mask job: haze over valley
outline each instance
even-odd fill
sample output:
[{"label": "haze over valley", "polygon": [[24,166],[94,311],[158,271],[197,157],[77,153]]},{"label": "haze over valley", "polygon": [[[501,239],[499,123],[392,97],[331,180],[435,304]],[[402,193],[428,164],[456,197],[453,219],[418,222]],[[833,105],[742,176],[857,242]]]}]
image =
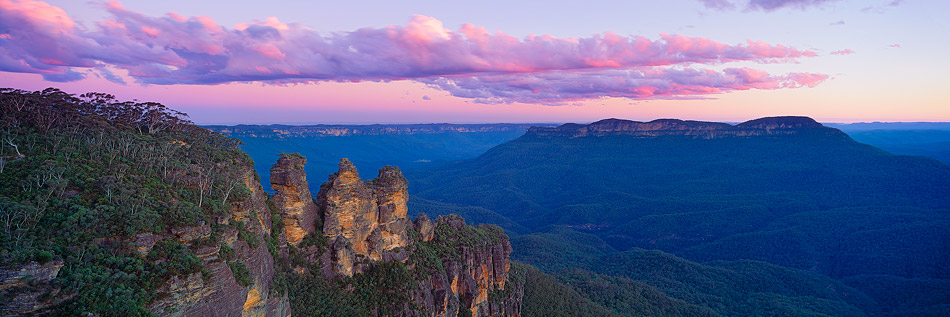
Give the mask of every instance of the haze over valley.
[{"label": "haze over valley", "polygon": [[430,0],[317,2],[291,0],[143,1],[0,0],[0,316],[123,316],[950,316],[950,95],[936,69],[948,69],[950,44],[931,35],[950,34],[950,2],[822,0],[709,0],[554,2],[518,1],[439,2]]}]

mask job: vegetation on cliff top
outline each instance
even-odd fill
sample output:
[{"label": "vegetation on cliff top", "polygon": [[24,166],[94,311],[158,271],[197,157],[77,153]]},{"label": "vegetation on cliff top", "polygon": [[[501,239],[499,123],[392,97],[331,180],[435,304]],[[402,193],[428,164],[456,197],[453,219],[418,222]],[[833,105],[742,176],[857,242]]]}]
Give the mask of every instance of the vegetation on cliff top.
[{"label": "vegetation on cliff top", "polygon": [[157,103],[120,101],[108,94],[92,93],[75,96],[51,88],[35,92],[0,88],[0,261],[0,266],[10,267],[31,261],[63,261],[63,266],[53,283],[61,289],[57,297],[69,298],[56,309],[63,314],[92,313],[106,315],[147,315],[146,305],[160,296],[153,291],[172,276],[201,272],[201,263],[190,248],[176,242],[159,242],[145,257],[136,253],[135,236],[145,233],[165,234],[174,228],[208,225],[214,232],[197,245],[219,245],[218,234],[232,226],[219,220],[228,212],[228,205],[248,198],[249,191],[242,181],[253,165],[249,157],[238,149],[238,141],[193,125],[183,114]]}]

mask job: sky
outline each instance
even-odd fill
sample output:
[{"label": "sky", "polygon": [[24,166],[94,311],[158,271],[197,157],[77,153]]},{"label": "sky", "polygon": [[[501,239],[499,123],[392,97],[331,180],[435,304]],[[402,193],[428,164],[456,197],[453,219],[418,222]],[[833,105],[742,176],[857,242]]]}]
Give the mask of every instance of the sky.
[{"label": "sky", "polygon": [[644,121],[661,118],[738,122],[765,116],[802,115],[824,122],[950,121],[950,91],[943,76],[950,65],[945,53],[950,51],[950,1],[881,0],[680,0],[658,1],[419,1],[168,0],[164,1],[0,0],[0,86],[34,91],[52,86],[74,94],[92,91],[110,93],[123,100],[155,101],[188,114],[198,124],[274,123],[589,122],[610,117]]}]

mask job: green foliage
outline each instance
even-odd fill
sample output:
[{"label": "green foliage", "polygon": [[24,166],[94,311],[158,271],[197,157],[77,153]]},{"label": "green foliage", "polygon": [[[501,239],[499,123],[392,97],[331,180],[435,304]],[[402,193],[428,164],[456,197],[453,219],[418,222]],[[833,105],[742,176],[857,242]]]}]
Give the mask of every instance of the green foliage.
[{"label": "green foliage", "polygon": [[644,283],[620,277],[614,277],[576,269],[557,275],[559,281],[588,297],[591,301],[600,305],[617,314],[632,316],[712,316],[719,315],[711,309],[690,304],[682,300],[671,298],[657,288]]},{"label": "green foliage", "polygon": [[271,198],[266,201],[266,205],[268,209],[270,214],[271,224],[271,237],[275,240],[277,240],[283,230],[284,226],[279,210]]},{"label": "green foliage", "polygon": [[418,287],[412,275],[402,262],[395,261],[372,264],[365,272],[356,274],[352,277],[345,279],[344,283],[347,289],[352,289],[352,299],[362,306],[383,316],[392,316],[406,309],[410,304],[409,292]]},{"label": "green foliage", "polygon": [[[707,264],[695,263],[663,252],[636,249],[602,257],[597,265],[590,268],[598,273],[626,278],[655,286],[669,296],[697,305],[705,306],[725,315],[766,315],[777,312],[818,314],[833,315],[861,315],[864,310],[873,306],[874,301],[860,292],[828,277],[811,272],[787,268],[762,262],[749,261],[718,262]],[[762,300],[753,303],[747,300],[756,296]]]},{"label": "green foliage", "polygon": [[[424,198],[423,205],[480,208],[496,214],[498,221],[510,221],[527,229],[521,232],[541,232],[512,239],[516,257],[554,273],[564,269],[592,267],[608,250],[586,246],[571,246],[570,239],[585,238],[576,234],[552,231],[547,226],[569,227],[596,236],[618,251],[639,248],[663,250],[696,261],[751,259],[818,273],[838,279],[866,275],[928,280],[926,289],[942,288],[950,278],[950,255],[945,251],[950,245],[950,167],[932,159],[894,155],[853,140],[835,129],[814,128],[787,135],[702,139],[679,136],[648,138],[617,136],[567,138],[526,135],[492,149],[477,158],[423,170],[406,172],[414,197]],[[848,313],[855,307],[868,313],[897,310],[892,301],[882,300],[882,307],[851,303],[833,308],[825,300],[840,304],[840,299],[790,292],[782,300],[766,295],[754,297],[762,303],[808,306],[831,314]],[[701,305],[720,300],[703,298],[697,290],[688,302]],[[907,297],[912,301],[931,297],[923,292]],[[868,292],[875,292],[871,282],[857,284]],[[924,302],[900,306],[935,308]],[[742,274],[765,274],[763,270],[750,270]],[[614,275],[631,268],[616,268]],[[766,313],[796,312],[781,309]],[[671,289],[648,282],[666,292]],[[757,292],[742,293],[750,297]]]},{"label": "green foliage", "polygon": [[253,282],[251,274],[244,263],[238,262],[227,262],[228,265],[236,282],[240,285],[244,287],[250,286]]},{"label": "green foliage", "polygon": [[185,275],[199,272],[202,268],[201,261],[185,246],[175,241],[159,241],[152,249],[146,257],[149,261],[161,263],[158,267],[169,274],[159,274],[163,276],[174,275]]},{"label": "green foliage", "polygon": [[511,239],[513,251],[512,258],[516,260],[531,264],[546,272],[559,272],[570,269],[590,267],[599,261],[600,257],[617,251],[597,236],[562,227],[551,227],[544,231],[515,237]]},{"label": "green foliage", "polygon": [[415,309],[410,302],[409,293],[416,288],[416,282],[404,263],[397,261],[372,264],[366,271],[350,277],[328,280],[317,274],[297,274],[287,270],[286,265],[280,274],[288,286],[292,311],[295,315],[312,316],[366,316],[371,315],[388,316],[397,315],[407,309]]},{"label": "green foliage", "polygon": [[235,250],[226,244],[222,244],[219,250],[219,254],[220,258],[229,261],[233,259],[235,254]]},{"label": "green foliage", "polygon": [[337,280],[327,280],[317,275],[306,274],[289,279],[290,304],[295,316],[371,316],[370,307],[355,299],[353,293],[345,289],[344,282]]},{"label": "green foliage", "polygon": [[463,247],[471,248],[495,244],[508,238],[503,229],[495,225],[483,224],[476,226],[471,226],[465,225],[465,220],[458,215],[450,214],[452,215],[441,216],[434,222],[435,244],[439,245],[444,251],[451,250],[459,250]]},{"label": "green foliage", "polygon": [[418,277],[423,277],[435,273],[445,271],[442,261],[442,257],[450,258],[454,258],[458,257],[457,252],[436,243],[430,241],[426,242],[415,238],[410,246],[410,256],[408,260],[415,268],[414,274]]},{"label": "green foliage", "polygon": [[536,268],[519,262],[513,262],[509,274],[524,282],[524,295],[522,302],[521,314],[525,316],[618,316],[603,307],[591,301],[551,276],[543,273]]},{"label": "green foliage", "polygon": [[[35,92],[0,89],[0,181],[0,266],[15,265],[33,260],[41,262],[61,260],[65,263],[54,282],[64,289],[57,296],[71,296],[54,310],[65,315],[147,315],[146,305],[161,296],[153,291],[171,277],[202,272],[201,262],[187,246],[163,239],[145,256],[133,253],[135,236],[144,233],[168,234],[175,227],[193,227],[211,223],[225,212],[225,196],[228,204],[247,199],[249,192],[243,184],[244,175],[253,165],[248,156],[238,150],[240,142],[195,126],[182,114],[156,103],[120,102],[110,95],[94,93],[75,96],[53,89]],[[212,238],[196,241],[192,247],[219,244],[214,239],[223,228],[213,225]]]},{"label": "green foliage", "polygon": [[238,231],[238,239],[247,243],[250,249],[255,249],[259,246],[260,242],[259,236],[253,233],[246,228],[246,224],[241,222],[233,221],[232,225],[236,227]]},{"label": "green foliage", "polygon": [[323,250],[327,247],[329,242],[327,237],[320,231],[315,231],[308,234],[304,237],[299,245],[300,248],[305,248],[310,246],[314,246],[318,248],[318,250]]},{"label": "green foliage", "polygon": [[48,262],[53,259],[53,255],[51,252],[44,250],[37,252],[37,254],[35,258],[38,263],[44,264]]},{"label": "green foliage", "polygon": [[408,217],[414,218],[421,214],[425,214],[433,216],[456,214],[463,218],[469,223],[473,225],[482,224],[493,224],[516,233],[525,233],[530,230],[508,218],[486,208],[471,206],[463,206],[428,200],[415,196],[411,196],[408,202]]},{"label": "green foliage", "polygon": [[910,316],[950,316],[950,305],[947,300],[950,296],[950,280],[940,280],[917,278],[904,278],[895,276],[879,275],[864,275],[845,278],[843,282],[850,286],[861,290],[879,303],[883,307],[890,307],[892,312],[900,312]]}]

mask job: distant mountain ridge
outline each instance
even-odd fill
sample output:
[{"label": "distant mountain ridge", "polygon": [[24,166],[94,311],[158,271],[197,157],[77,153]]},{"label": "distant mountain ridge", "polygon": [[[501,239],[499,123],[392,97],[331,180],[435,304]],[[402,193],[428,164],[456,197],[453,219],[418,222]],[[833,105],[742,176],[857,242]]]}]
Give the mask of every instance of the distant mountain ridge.
[{"label": "distant mountain ridge", "polygon": [[344,136],[429,134],[454,132],[463,133],[473,133],[523,131],[534,126],[550,126],[554,124],[533,123],[460,124],[439,123],[429,123],[425,124],[381,124],[359,125],[239,125],[232,126],[222,125],[208,125],[203,127],[212,131],[218,132],[235,137],[260,137],[264,138],[301,137]]},{"label": "distant mountain ridge", "polygon": [[[513,239],[513,257],[553,273],[589,264],[592,272],[646,283],[677,299],[712,309],[723,315],[746,315],[753,308],[772,307],[757,315],[875,315],[883,313],[915,315],[949,315],[950,273],[950,166],[930,158],[896,155],[856,141],[840,130],[822,125],[807,117],[770,117],[734,124],[666,119],[643,122],[609,119],[587,124],[567,124],[552,128],[532,128],[523,136],[492,148],[478,157],[406,173],[412,185],[409,193],[430,202],[427,214],[439,214],[439,206],[460,206],[446,211],[478,207],[481,214],[515,223],[507,228],[525,234]],[[844,289],[841,283],[870,297],[870,302],[844,292],[818,297],[812,295],[817,289]],[[612,291],[598,287],[590,299],[609,302],[598,294]],[[909,294],[903,301],[891,299],[892,290]],[[602,244],[610,246],[601,252],[587,246]],[[768,283],[733,283],[737,278]],[[653,272],[673,272],[661,279]],[[669,256],[639,250],[661,250]],[[646,268],[641,275],[633,274],[639,266]],[[580,282],[597,279],[578,276]],[[795,310],[806,307],[815,308],[810,312]],[[704,284],[700,293],[693,285]]]},{"label": "distant mountain ridge", "polygon": [[811,118],[798,116],[783,116],[781,117],[768,117],[752,120],[735,125],[725,123],[671,119],[659,119],[647,122],[642,122],[611,118],[598,121],[587,125],[570,123],[555,127],[533,127],[527,130],[527,134],[537,136],[556,136],[579,137],[590,136],[623,135],[642,137],[653,137],[673,135],[688,136],[707,139],[736,136],[786,135],[800,132],[804,130],[815,131],[822,131],[826,133],[841,133],[834,129],[827,128]]}]

